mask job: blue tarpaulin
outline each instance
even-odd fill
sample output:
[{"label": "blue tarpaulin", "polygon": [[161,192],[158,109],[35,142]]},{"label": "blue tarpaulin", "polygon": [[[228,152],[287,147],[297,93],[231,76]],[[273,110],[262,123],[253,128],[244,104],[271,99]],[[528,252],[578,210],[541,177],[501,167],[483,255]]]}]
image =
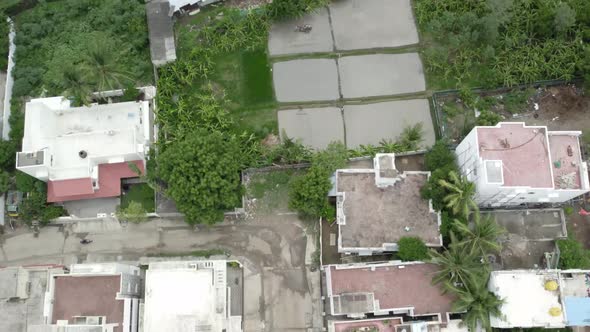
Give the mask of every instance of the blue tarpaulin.
[{"label": "blue tarpaulin", "polygon": [[570,326],[590,326],[590,297],[565,297],[565,308],[568,322],[567,325]]}]

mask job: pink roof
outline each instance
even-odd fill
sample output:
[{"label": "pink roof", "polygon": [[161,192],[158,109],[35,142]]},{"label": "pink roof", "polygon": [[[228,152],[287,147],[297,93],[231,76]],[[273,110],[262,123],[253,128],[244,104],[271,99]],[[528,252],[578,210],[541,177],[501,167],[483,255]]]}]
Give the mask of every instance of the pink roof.
[{"label": "pink roof", "polygon": [[[549,137],[549,142],[551,153],[551,158],[553,162],[553,169],[555,184],[555,188],[562,189],[581,189],[581,176],[580,165],[582,161],[580,151],[578,135],[556,134],[551,134],[551,131]],[[571,177],[573,181],[569,182],[569,178],[566,182],[564,179]],[[567,153],[571,151],[571,156]]]},{"label": "pink roof", "polygon": [[[90,189],[92,189],[92,183],[90,178],[54,181],[48,181],[48,185],[47,202],[60,202],[87,199],[110,197],[116,197],[121,195],[121,179],[127,178],[138,177],[138,175],[130,169],[127,162],[121,162],[123,163],[103,164],[98,165],[98,179],[99,189],[95,191],[87,191],[82,192],[82,184],[90,184]],[[132,162],[144,173],[144,164],[142,160]]]},{"label": "pink roof", "polygon": [[353,329],[357,329],[365,327],[370,327],[377,328],[377,332],[395,332],[395,326],[402,324],[402,320],[399,318],[390,318],[384,319],[380,318],[380,319],[367,320],[361,321],[346,321],[334,322],[334,326],[335,332],[345,332],[356,331]]},{"label": "pink roof", "polygon": [[437,265],[429,264],[404,264],[376,267],[372,270],[368,267],[338,269],[334,266],[330,266],[331,295],[336,295],[352,293],[370,292],[374,294],[374,299],[379,301],[379,305],[382,310],[401,308],[414,307],[414,315],[436,314],[440,313],[444,322],[446,313],[450,312],[454,298],[449,294],[442,295],[439,286],[431,283],[433,275],[438,269]]},{"label": "pink roof", "polygon": [[73,324],[73,316],[106,316],[106,320],[107,324],[116,323],[119,325],[113,329],[116,332],[122,331],[123,318],[124,314],[124,301],[116,299],[118,291],[120,293],[121,275],[110,276],[59,276],[55,277],[55,285],[52,316],[51,323],[56,324],[58,320],[67,320]]},{"label": "pink roof", "polygon": [[553,179],[551,171],[551,162],[549,154],[549,147],[545,127],[527,127],[522,123],[500,123],[498,127],[477,127],[477,134],[480,157],[485,160],[501,160],[503,165],[504,186],[520,186],[536,188],[553,188]]}]

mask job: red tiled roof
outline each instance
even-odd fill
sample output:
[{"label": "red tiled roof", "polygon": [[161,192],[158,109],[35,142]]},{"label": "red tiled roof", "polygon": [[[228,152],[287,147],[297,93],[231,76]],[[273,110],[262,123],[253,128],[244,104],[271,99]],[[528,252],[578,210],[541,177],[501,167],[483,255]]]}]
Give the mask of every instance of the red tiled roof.
[{"label": "red tiled roof", "polygon": [[52,192],[54,195],[59,196],[86,195],[93,194],[94,192],[91,178],[82,178],[78,179],[74,179],[54,181],[48,181],[48,192]]},{"label": "red tiled roof", "polygon": [[331,291],[333,295],[352,293],[370,292],[374,294],[374,298],[379,301],[380,309],[390,309],[414,307],[414,315],[436,314],[440,313],[444,322],[446,313],[452,312],[452,303],[454,299],[450,294],[442,294],[439,285],[432,285],[433,273],[437,271],[438,267],[432,264],[399,264],[401,265],[378,266],[372,270],[369,266],[356,268],[337,269],[333,266],[330,267]]},{"label": "red tiled roof", "polygon": [[[86,199],[110,197],[116,197],[121,195],[121,179],[128,178],[137,177],[138,175],[130,169],[127,162],[121,162],[123,163],[103,164],[98,165],[98,178],[99,190],[81,193],[77,187],[78,183],[90,183],[90,189],[92,189],[91,178],[54,181],[48,181],[48,185],[47,202],[60,202]],[[142,173],[145,170],[143,160],[132,161],[139,168]],[[75,189],[73,191],[69,190],[71,188]]]},{"label": "red tiled roof", "polygon": [[59,276],[55,277],[55,285],[51,323],[56,324],[58,320],[67,320],[73,324],[73,316],[106,316],[107,323],[117,323],[120,325],[114,328],[115,332],[122,332],[122,327],[124,312],[124,301],[116,299],[117,293],[120,292],[120,275],[116,276]]}]

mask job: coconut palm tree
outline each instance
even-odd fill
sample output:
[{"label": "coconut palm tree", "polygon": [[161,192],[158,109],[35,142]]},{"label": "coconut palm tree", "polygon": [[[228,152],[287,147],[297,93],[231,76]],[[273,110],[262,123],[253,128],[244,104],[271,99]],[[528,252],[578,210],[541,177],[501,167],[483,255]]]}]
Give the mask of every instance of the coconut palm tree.
[{"label": "coconut palm tree", "polygon": [[486,253],[497,252],[501,251],[501,246],[497,239],[507,231],[500,226],[499,226],[490,215],[484,217],[478,212],[473,215],[472,222],[468,225],[457,220],[453,221],[453,225],[458,232],[462,236],[462,240],[456,244],[466,247],[465,248],[471,253],[485,257]]},{"label": "coconut palm tree", "polygon": [[476,331],[479,326],[487,331],[491,331],[490,316],[498,317],[502,316],[500,308],[504,301],[488,290],[487,285],[489,279],[489,275],[485,273],[485,277],[470,279],[464,287],[458,287],[449,282],[445,283],[445,287],[456,295],[456,300],[453,304],[453,311],[458,312],[466,312],[463,318],[463,323],[472,331]]},{"label": "coconut palm tree", "polygon": [[444,198],[447,208],[450,208],[455,215],[468,217],[471,211],[477,209],[477,206],[473,199],[476,189],[475,184],[467,180],[466,176],[460,176],[454,171],[450,171],[448,175],[448,180],[444,179],[440,179],[438,183],[449,192]]},{"label": "coconut palm tree", "polygon": [[102,42],[98,41],[95,46],[88,49],[84,57],[84,66],[88,73],[89,79],[95,82],[99,91],[110,90],[124,86],[125,83],[131,81],[130,74],[122,69],[120,63],[114,55],[116,52],[109,47],[107,42]]},{"label": "coconut palm tree", "polygon": [[459,245],[454,233],[450,231],[451,244],[448,249],[441,253],[432,249],[430,255],[431,259],[431,263],[438,265],[440,270],[435,273],[432,280],[433,284],[437,284],[449,282],[455,285],[466,285],[470,279],[476,278],[487,271],[487,266],[482,264],[478,259],[478,255],[465,249],[465,245]]},{"label": "coconut palm tree", "polygon": [[88,83],[79,67],[70,66],[66,66],[63,70],[62,75],[62,80],[61,84],[64,91],[64,95],[69,98],[73,98],[74,104],[81,104],[85,105],[89,104],[91,100],[90,97],[91,91],[90,84]]}]

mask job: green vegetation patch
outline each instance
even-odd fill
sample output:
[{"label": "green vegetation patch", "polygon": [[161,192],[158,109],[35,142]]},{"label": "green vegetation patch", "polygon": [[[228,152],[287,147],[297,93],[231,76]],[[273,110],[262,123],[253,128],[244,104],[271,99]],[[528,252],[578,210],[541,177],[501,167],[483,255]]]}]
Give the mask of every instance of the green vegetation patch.
[{"label": "green vegetation patch", "polygon": [[155,192],[147,183],[133,184],[130,189],[126,194],[121,196],[121,208],[125,209],[129,206],[130,202],[137,202],[141,204],[145,211],[150,212],[155,212]]},{"label": "green vegetation patch", "polygon": [[[64,74],[66,69],[73,68],[82,71],[86,58],[90,56],[89,51],[96,49],[107,51],[109,71],[123,74],[138,85],[152,82],[152,68],[150,59],[148,33],[144,3],[138,0],[108,0],[100,1],[80,0],[41,1],[36,6],[19,14],[15,18],[17,34],[15,42],[17,46],[15,57],[15,81],[13,94],[17,97],[24,96],[38,97],[44,90],[48,96],[59,95],[75,87],[69,86]],[[90,90],[95,90],[100,84],[100,78],[83,75],[75,80],[79,86],[88,85]]]},{"label": "green vegetation patch", "polygon": [[280,170],[264,172],[260,172],[252,174],[247,189],[247,193],[250,198],[254,198],[258,200],[257,207],[261,208],[268,211],[281,209],[286,210],[288,209],[289,194],[289,185],[292,180],[300,175],[301,171],[289,169],[290,170]]},{"label": "green vegetation patch", "polygon": [[271,73],[267,55],[265,50],[256,50],[252,51],[246,51],[241,53],[241,62],[243,73],[243,80],[242,84],[246,103],[250,105],[255,105],[266,104],[274,102],[273,90]]}]

